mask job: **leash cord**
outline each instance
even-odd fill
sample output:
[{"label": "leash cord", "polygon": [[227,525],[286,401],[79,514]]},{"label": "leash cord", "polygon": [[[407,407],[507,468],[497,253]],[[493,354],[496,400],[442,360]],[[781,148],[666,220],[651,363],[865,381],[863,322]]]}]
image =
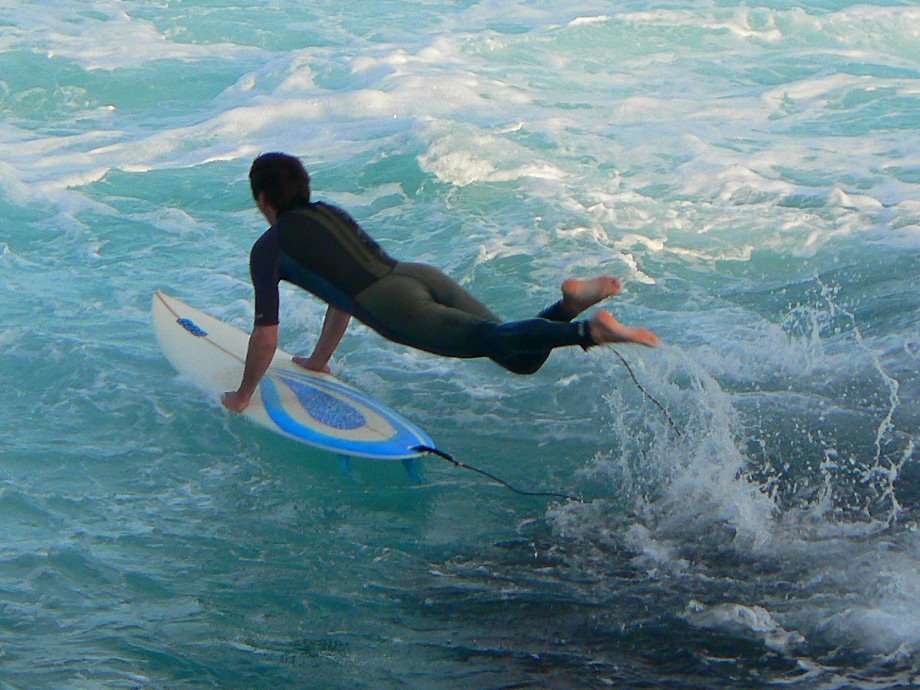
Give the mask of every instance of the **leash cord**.
[{"label": "leash cord", "polygon": [[[411,448],[415,451],[432,454],[442,458],[457,467],[478,473],[520,495],[556,498],[583,503],[587,503],[585,499],[571,495],[557,492],[545,491],[531,491],[518,488],[501,478],[483,469],[467,464],[456,459],[450,454],[435,447],[421,445]],[[683,434],[662,404],[642,386],[630,365],[618,351],[614,350],[621,363],[626,369],[633,382],[643,395],[658,407],[678,436],[683,436]]]},{"label": "leash cord", "polygon": [[678,436],[683,436],[683,434],[662,404],[643,387],[629,364],[619,351],[613,349],[614,352],[623,366],[625,367],[635,385],[645,397],[657,406],[664,415],[670,425]]},{"label": "leash cord", "polygon": [[412,450],[429,453],[438,456],[451,463],[457,467],[475,472],[499,484],[520,495],[557,498],[576,502],[585,503],[586,501],[582,498],[567,494],[547,491],[532,491],[524,490],[514,486],[505,480],[489,472],[471,465],[467,464],[456,459],[451,455],[434,447],[420,445],[412,448]]}]

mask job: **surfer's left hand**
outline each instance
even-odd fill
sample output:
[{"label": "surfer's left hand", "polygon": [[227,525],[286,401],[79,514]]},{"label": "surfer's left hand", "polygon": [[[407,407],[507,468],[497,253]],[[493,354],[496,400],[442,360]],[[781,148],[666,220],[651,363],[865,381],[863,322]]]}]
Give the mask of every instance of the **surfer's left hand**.
[{"label": "surfer's left hand", "polygon": [[250,399],[244,396],[237,391],[229,391],[222,394],[221,399],[221,403],[228,409],[239,414],[249,405]]},{"label": "surfer's left hand", "polygon": [[307,370],[327,374],[331,374],[331,370],[328,364],[328,360],[319,360],[316,356],[304,357],[296,356],[292,358],[293,363]]}]

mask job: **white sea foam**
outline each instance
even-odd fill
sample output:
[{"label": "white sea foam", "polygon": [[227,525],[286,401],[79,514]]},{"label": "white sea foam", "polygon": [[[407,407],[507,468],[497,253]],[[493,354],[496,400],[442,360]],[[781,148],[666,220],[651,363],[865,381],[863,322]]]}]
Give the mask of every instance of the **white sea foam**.
[{"label": "white sea foam", "polygon": [[811,107],[827,107],[829,96],[840,92],[851,90],[855,88],[866,89],[872,88],[878,82],[873,77],[842,74],[836,74],[823,77],[807,79],[796,82],[790,82],[766,91],[761,96],[764,103],[773,111],[781,111],[788,108],[795,102],[801,102],[808,101],[812,102]]},{"label": "white sea foam", "polygon": [[696,601],[690,601],[684,615],[693,624],[701,627],[718,629],[724,631],[752,635],[762,640],[770,650],[789,653],[805,639],[798,633],[785,630],[765,608],[758,606],[750,606],[734,603],[729,603],[708,607]]},{"label": "white sea foam", "polygon": [[879,49],[894,50],[894,54],[916,58],[916,26],[920,25],[920,12],[911,5],[882,7],[865,4],[846,7],[828,13],[810,13],[807,8],[793,8],[788,10],[742,7],[717,12],[706,9],[702,11],[658,9],[654,10],[625,12],[615,15],[616,20],[647,25],[662,26],[695,27],[711,31],[727,30],[739,38],[754,39],[772,44],[786,41],[807,43],[814,40],[824,49],[835,50],[835,46],[826,40],[831,37],[843,43]]},{"label": "white sea foam", "polygon": [[578,17],[572,20],[568,24],[568,26],[574,27],[600,23],[604,23],[610,20],[610,16],[606,15],[599,15],[595,16],[590,16]]},{"label": "white sea foam", "polygon": [[[699,572],[695,562],[729,548],[744,558],[767,562],[794,562],[799,571],[797,605],[790,609],[784,599],[765,598],[754,606],[742,602],[707,606],[691,603],[686,614],[693,624],[758,636],[771,649],[794,654],[804,640],[849,645],[866,653],[909,658],[920,650],[920,632],[911,613],[920,603],[917,573],[919,555],[907,533],[897,538],[898,546],[880,537],[887,518],[865,522],[836,521],[827,504],[781,510],[769,489],[746,475],[747,459],[740,452],[730,430],[738,421],[728,398],[701,370],[697,370],[693,397],[708,413],[703,418],[691,411],[691,419],[680,423],[689,438],[678,438],[667,430],[655,432],[644,443],[627,439],[641,439],[645,434],[623,422],[623,447],[615,461],[620,470],[609,475],[618,482],[617,492],[640,502],[636,514],[642,517],[621,536],[612,536],[612,545],[622,542],[638,554],[634,564],[658,577],[690,578],[709,576],[705,565]],[[582,508],[571,506],[554,516],[563,532],[597,540],[598,526],[608,518],[592,509],[584,509],[582,526],[574,517]],[[828,358],[820,348],[808,357],[805,367],[829,366]],[[814,591],[851,592],[849,598],[813,596]],[[754,361],[740,363],[732,369],[749,374]],[[789,351],[786,345],[775,348],[766,345],[763,352]],[[832,493],[839,488],[832,479],[825,488]],[[615,459],[600,457],[598,463],[613,463]],[[667,395],[667,389],[660,386],[655,395]],[[658,372],[666,381],[668,368]],[[909,448],[901,463],[911,456]]]},{"label": "white sea foam", "polygon": [[177,42],[158,29],[154,23],[129,15],[119,2],[95,0],[91,11],[85,11],[83,3],[57,2],[54,13],[34,4],[26,25],[20,15],[12,25],[5,25],[0,46],[7,50],[21,47],[42,49],[51,57],[60,57],[72,60],[86,69],[112,70],[140,66],[152,60],[169,59],[188,61],[213,58],[218,55],[225,59],[237,59],[258,54],[257,49],[228,43],[203,45]]},{"label": "white sea foam", "polygon": [[467,128],[452,127],[450,132],[442,136],[432,135],[433,143],[425,153],[418,158],[423,168],[429,170],[442,180],[458,186],[464,186],[477,182],[505,182],[527,177],[559,182],[566,176],[563,171],[547,162],[528,162],[531,153],[525,148],[489,132]]}]

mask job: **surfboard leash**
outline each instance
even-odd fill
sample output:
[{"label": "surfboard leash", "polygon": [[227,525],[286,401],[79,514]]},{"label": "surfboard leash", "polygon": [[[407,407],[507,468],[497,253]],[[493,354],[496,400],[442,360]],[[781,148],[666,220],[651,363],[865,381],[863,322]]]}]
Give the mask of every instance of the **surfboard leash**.
[{"label": "surfboard leash", "polygon": [[645,397],[657,406],[664,415],[670,425],[677,435],[682,438],[683,434],[664,406],[642,386],[630,365],[620,352],[615,349],[613,349],[619,360],[626,369],[636,386]]},{"label": "surfboard leash", "polygon": [[[487,471],[458,460],[451,455],[435,447],[420,445],[412,448],[412,450],[431,454],[442,458],[457,467],[478,473],[520,495],[542,497],[556,498],[583,503],[588,503],[585,499],[564,493],[547,491],[531,491],[518,488],[507,481]],[[639,391],[661,411],[669,424],[678,436],[682,437],[683,433],[661,402],[649,393],[641,383],[630,365],[620,352],[614,349],[614,352],[626,370]]]},{"label": "surfboard leash", "polygon": [[442,458],[457,467],[477,473],[507,488],[515,493],[526,496],[557,498],[582,503],[588,503],[585,499],[571,495],[562,493],[546,491],[531,491],[518,488],[501,478],[485,470],[465,463],[456,459],[450,454],[433,447],[420,445],[412,448],[412,450],[432,454]]}]

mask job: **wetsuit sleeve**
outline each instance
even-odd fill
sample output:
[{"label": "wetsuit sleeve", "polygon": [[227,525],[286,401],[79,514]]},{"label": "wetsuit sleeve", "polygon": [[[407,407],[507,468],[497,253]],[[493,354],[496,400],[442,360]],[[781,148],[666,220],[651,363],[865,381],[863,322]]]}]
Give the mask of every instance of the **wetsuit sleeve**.
[{"label": "wetsuit sleeve", "polygon": [[275,228],[271,228],[253,245],[250,255],[250,272],[254,288],[255,314],[254,325],[259,326],[266,326],[277,325],[279,320],[280,243]]}]

